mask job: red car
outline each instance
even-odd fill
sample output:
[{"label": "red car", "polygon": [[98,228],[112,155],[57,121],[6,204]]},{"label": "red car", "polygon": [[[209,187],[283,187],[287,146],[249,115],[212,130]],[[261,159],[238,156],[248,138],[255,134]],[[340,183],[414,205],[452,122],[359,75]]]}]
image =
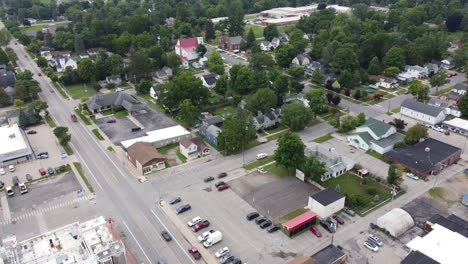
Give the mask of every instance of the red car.
[{"label": "red car", "polygon": [[199,253],[198,249],[197,249],[194,247],[190,247],[188,250],[188,252],[192,255],[195,260],[197,260],[201,258],[201,254]]},{"label": "red car", "polygon": [[334,218],[339,224],[344,225],[345,223],[345,222],[342,218],[337,215],[333,216],[333,220]]},{"label": "red car", "polygon": [[458,75],[458,73],[452,73],[448,75],[448,78],[450,78]]},{"label": "red car", "polygon": [[196,232],[200,230],[209,226],[210,224],[211,223],[207,220],[204,220],[194,225],[192,228],[193,231]]},{"label": "red car", "polygon": [[228,184],[224,184],[222,185],[218,187],[217,186],[218,191],[222,191],[228,189],[230,186]]},{"label": "red car", "polygon": [[106,122],[108,123],[116,123],[116,119],[111,119]]},{"label": "red car", "polygon": [[223,178],[227,176],[227,173],[225,172],[223,172],[219,174],[218,177],[219,178]]},{"label": "red car", "polygon": [[39,171],[39,172],[41,176],[45,176],[47,173],[45,169],[44,168],[40,168]]},{"label": "red car", "polygon": [[311,226],[310,229],[311,232],[318,237],[321,237],[322,235],[322,234],[316,226]]}]

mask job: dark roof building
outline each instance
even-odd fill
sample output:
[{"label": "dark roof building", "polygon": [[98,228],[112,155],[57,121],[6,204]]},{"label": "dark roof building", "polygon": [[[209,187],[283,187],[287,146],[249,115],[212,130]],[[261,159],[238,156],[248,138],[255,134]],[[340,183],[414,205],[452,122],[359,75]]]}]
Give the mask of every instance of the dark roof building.
[{"label": "dark roof building", "polygon": [[218,127],[220,127],[222,126],[224,122],[224,118],[218,115],[214,115],[216,116],[211,116],[207,117],[203,120],[203,124],[207,126],[214,125]]},{"label": "dark roof building", "polygon": [[422,253],[418,251],[412,251],[411,253],[400,262],[400,264],[440,264],[440,263],[436,261]]},{"label": "dark roof building", "polygon": [[435,117],[439,115],[444,110],[441,108],[426,104],[423,103],[413,99],[407,99],[401,104],[401,108],[402,107],[408,108],[417,112],[423,113],[427,115]]},{"label": "dark roof building", "polygon": [[15,86],[16,82],[16,76],[14,72],[8,71],[4,70],[0,70],[0,87],[4,88],[8,87],[12,87]]},{"label": "dark roof building", "polygon": [[442,216],[438,214],[434,215],[426,222],[425,227],[425,231],[429,232],[431,231],[434,224],[438,224],[454,232],[456,232],[466,237],[468,237],[468,222],[453,214],[447,217]]},{"label": "dark roof building", "polygon": [[86,104],[90,110],[94,113],[102,112],[114,106],[120,106],[126,109],[130,113],[141,109],[141,105],[137,104],[137,100],[131,96],[123,92],[117,92],[115,93],[97,95],[93,96]]},{"label": "dark roof building", "polygon": [[460,159],[461,149],[456,147],[431,138],[429,138],[412,146],[405,146],[390,151],[384,154],[384,158],[402,165],[412,171],[419,174],[424,177],[433,174],[439,173],[443,168],[456,162]]},{"label": "dark roof building", "polygon": [[332,203],[345,197],[345,196],[340,193],[334,189],[330,188],[328,188],[324,190],[316,193],[310,196],[315,200],[324,206],[326,206]]},{"label": "dark roof building", "polygon": [[312,259],[316,261],[317,264],[341,264],[346,262],[347,257],[345,253],[339,248],[331,244],[311,256]]}]

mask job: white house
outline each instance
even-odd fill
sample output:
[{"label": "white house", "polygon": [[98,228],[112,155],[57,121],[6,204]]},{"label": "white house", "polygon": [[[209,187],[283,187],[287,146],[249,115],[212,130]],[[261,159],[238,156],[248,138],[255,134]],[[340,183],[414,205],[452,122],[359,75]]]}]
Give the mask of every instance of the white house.
[{"label": "white house", "polygon": [[395,127],[391,125],[373,118],[369,118],[364,125],[356,128],[355,132],[347,137],[347,142],[350,146],[367,151],[374,151],[378,153],[383,154],[393,149],[395,143],[400,142],[404,140],[404,134],[398,133]]},{"label": "white house", "polygon": [[453,59],[452,57],[448,57],[440,62],[442,62],[441,68],[442,67],[444,69],[448,70],[453,68],[454,66]]},{"label": "white house", "polygon": [[295,66],[304,66],[302,67],[309,65],[312,61],[311,57],[309,55],[303,54],[299,54],[299,55],[294,58],[293,57],[292,64]]},{"label": "white house", "polygon": [[56,68],[57,72],[64,72],[67,67],[71,67],[71,69],[76,70],[77,68],[77,62],[70,57],[62,56],[56,56],[58,57],[54,57],[54,64]]},{"label": "white house", "polygon": [[210,153],[210,149],[209,148],[206,144],[201,137],[196,137],[189,139],[185,139],[179,142],[179,147],[181,154],[185,156],[186,158],[190,160],[204,156],[208,155]]},{"label": "white house", "polygon": [[404,72],[400,73],[397,77],[398,80],[406,82],[409,82],[415,79],[425,78],[427,77],[429,72],[427,68],[419,66],[420,65],[415,65],[413,66],[406,66]]},{"label": "white house", "polygon": [[202,79],[203,86],[209,89],[211,89],[215,88],[217,79],[219,78],[219,75],[218,75],[214,73],[209,73],[211,74],[208,74],[200,76],[201,81]]},{"label": "white house", "polygon": [[297,101],[302,103],[306,108],[307,108],[311,107],[309,105],[309,101],[305,96],[303,93],[299,93],[296,98]]},{"label": "white house", "polygon": [[354,167],[355,163],[354,161],[338,153],[332,148],[327,148],[319,144],[313,144],[309,147],[305,149],[305,157],[310,157],[315,156],[321,161],[325,163],[325,167],[327,171],[322,175],[321,180],[322,182],[328,180],[332,178],[336,178],[340,176],[350,170]]},{"label": "white house", "polygon": [[334,189],[330,188],[326,189],[309,196],[308,203],[308,208],[319,216],[320,219],[325,219],[330,217],[344,208],[345,204],[345,196]]},{"label": "white house", "polygon": [[399,85],[396,79],[394,78],[381,75],[379,75],[374,77],[374,78],[376,81],[376,82],[375,86],[387,89],[393,89],[398,88]]},{"label": "white house", "polygon": [[261,42],[260,47],[261,50],[267,52],[265,51],[270,51],[274,49],[274,45],[270,42],[265,40]]},{"label": "white house", "polygon": [[445,114],[448,115],[452,115],[458,117],[462,116],[461,115],[461,111],[455,106],[450,103],[436,98],[432,98],[428,103],[428,105],[430,105],[442,108],[445,110]]},{"label": "white house", "polygon": [[71,52],[67,51],[43,51],[45,52],[41,52],[41,56],[45,58],[48,61],[53,61],[55,57],[60,57],[58,56],[69,58],[71,57]]},{"label": "white house", "polygon": [[150,95],[154,100],[158,100],[158,99],[160,92],[158,88],[154,86],[153,85],[150,89]]},{"label": "white house", "polygon": [[445,110],[439,107],[426,104],[417,101],[413,99],[406,99],[401,105],[400,114],[419,121],[426,124],[433,125],[437,124],[441,122],[445,119],[446,115]]},{"label": "white house", "polygon": [[260,110],[257,114],[257,116],[253,117],[253,122],[257,130],[263,129],[267,129],[273,127],[281,122],[281,109],[279,108],[277,109],[271,109],[264,113],[264,115]]},{"label": "white house", "polygon": [[468,89],[468,85],[466,85],[459,83],[461,84],[456,84],[454,87],[453,91],[461,95],[465,95]]},{"label": "white house", "polygon": [[200,58],[199,57],[199,56],[196,50],[197,50],[198,46],[203,44],[203,39],[202,37],[198,37],[196,38],[184,39],[180,39],[178,40],[176,45],[175,46],[175,51],[182,59],[185,58],[188,60],[192,60]]}]

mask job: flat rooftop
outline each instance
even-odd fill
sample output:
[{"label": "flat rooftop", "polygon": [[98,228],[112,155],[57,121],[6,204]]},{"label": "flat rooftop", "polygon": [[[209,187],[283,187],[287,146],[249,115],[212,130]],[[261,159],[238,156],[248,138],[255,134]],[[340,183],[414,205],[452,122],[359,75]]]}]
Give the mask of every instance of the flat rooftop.
[{"label": "flat rooftop", "polygon": [[126,149],[133,144],[137,142],[144,142],[151,143],[169,139],[173,138],[190,134],[190,132],[186,130],[186,129],[179,125],[175,126],[174,126],[157,130],[150,131],[146,132],[147,136],[145,136],[128,140],[124,141],[121,142],[122,146]]},{"label": "flat rooftop", "polygon": [[459,118],[455,118],[447,121],[444,121],[443,124],[446,124],[451,126],[460,128],[464,130],[468,131],[468,120],[466,120]]},{"label": "flat rooftop", "polygon": [[20,129],[17,124],[12,125],[0,127],[0,156],[6,154],[17,151],[29,149],[29,147]]}]

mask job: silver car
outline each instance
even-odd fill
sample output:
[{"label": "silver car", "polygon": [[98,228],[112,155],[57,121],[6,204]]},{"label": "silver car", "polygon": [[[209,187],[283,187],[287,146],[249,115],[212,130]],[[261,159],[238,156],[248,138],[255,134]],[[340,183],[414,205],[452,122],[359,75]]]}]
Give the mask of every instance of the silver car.
[{"label": "silver car", "polygon": [[373,234],[369,234],[368,239],[372,242],[380,247],[382,247],[384,243],[383,243],[382,239],[378,236]]},{"label": "silver car", "polygon": [[379,248],[378,246],[368,241],[366,241],[363,243],[364,247],[365,247],[374,252],[378,252]]}]

